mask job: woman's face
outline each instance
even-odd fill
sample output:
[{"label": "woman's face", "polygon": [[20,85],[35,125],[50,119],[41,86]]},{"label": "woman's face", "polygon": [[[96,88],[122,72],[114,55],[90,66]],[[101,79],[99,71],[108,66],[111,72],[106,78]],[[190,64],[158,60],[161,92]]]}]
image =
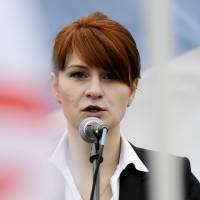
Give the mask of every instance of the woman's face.
[{"label": "woman's face", "polygon": [[56,98],[61,104],[68,122],[68,126],[71,126],[77,129],[79,125],[82,120],[88,117],[97,117],[103,120],[107,125],[109,129],[118,127],[123,117],[127,107],[131,103],[135,93],[135,89],[138,81],[134,81],[132,89],[125,84],[116,78],[114,74],[110,71],[106,71],[94,67],[90,67],[81,60],[79,58],[76,54],[73,54],[66,67],[65,71],[59,72],[58,76],[53,74],[52,75],[54,94]]}]

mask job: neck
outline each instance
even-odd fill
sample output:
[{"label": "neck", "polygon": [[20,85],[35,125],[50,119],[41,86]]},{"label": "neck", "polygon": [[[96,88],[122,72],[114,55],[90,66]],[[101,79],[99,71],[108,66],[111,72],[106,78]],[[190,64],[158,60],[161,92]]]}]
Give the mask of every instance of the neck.
[{"label": "neck", "polygon": [[[91,152],[91,148],[92,144],[86,143],[80,136],[77,130],[70,128],[69,127],[68,138],[68,155],[69,167],[74,179],[77,186],[82,195],[88,197],[89,194],[91,189],[92,181],[93,174],[92,165],[89,160],[89,159]],[[111,130],[107,133],[107,137],[106,142],[104,149],[103,156],[104,160],[100,167],[100,174],[101,178],[100,179],[101,183],[100,183],[102,190],[108,186],[110,181],[110,179],[113,174],[115,170],[119,160],[120,150],[120,135],[119,128],[114,128],[116,129]],[[88,191],[88,193],[84,195],[84,191]],[[85,186],[88,185],[87,187]]]},{"label": "neck", "polygon": [[[76,169],[78,166],[78,170],[74,171],[79,171],[81,175],[85,170],[85,173],[89,173],[89,170],[91,173],[92,165],[89,160],[91,149],[92,144],[86,143],[80,136],[78,132],[79,131],[72,128],[69,128],[68,139],[68,158],[70,162],[70,168],[72,169]],[[120,135],[119,128],[115,128],[115,129],[109,131],[107,134],[106,144],[105,145],[103,154],[104,160],[102,164],[101,165],[101,170],[108,169],[114,170],[119,160],[120,148]]]},{"label": "neck", "polygon": [[[85,142],[80,136],[77,130],[70,127],[69,129],[68,138],[68,150],[69,158],[70,162],[75,164],[77,166],[84,166],[88,168],[91,164],[89,161],[90,154],[91,152],[91,148],[92,144],[88,143]],[[110,166],[115,165],[118,163],[120,150],[120,134],[118,126],[117,128],[110,130],[107,134],[106,143],[104,149],[103,155],[104,159],[104,163],[103,161],[104,166],[108,165]]]}]

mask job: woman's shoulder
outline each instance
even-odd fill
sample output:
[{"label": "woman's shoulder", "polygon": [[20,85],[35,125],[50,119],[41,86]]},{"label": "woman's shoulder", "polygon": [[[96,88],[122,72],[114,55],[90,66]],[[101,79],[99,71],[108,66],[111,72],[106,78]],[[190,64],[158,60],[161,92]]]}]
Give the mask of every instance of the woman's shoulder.
[{"label": "woman's shoulder", "polygon": [[191,170],[191,167],[189,159],[187,157],[183,157],[171,154],[153,150],[142,148],[136,146],[131,143],[130,143],[132,147],[139,157],[144,163],[148,168],[150,172],[155,171],[155,169],[152,169],[152,165],[161,163],[158,161],[164,161],[170,162],[167,164],[168,170],[176,170],[178,173],[175,174],[181,174],[181,178],[184,183],[185,187],[185,191],[186,190],[192,195],[193,195],[199,199],[200,199],[200,184],[198,180],[193,174]]},{"label": "woman's shoulder", "polygon": [[156,150],[148,149],[139,147],[134,145],[130,142],[129,142],[133,149],[141,160],[143,161],[145,165],[149,166],[151,161],[157,160],[162,159],[169,159],[169,161],[176,162],[181,162],[184,166],[189,167],[190,167],[190,162],[188,158],[186,157],[179,156],[164,152],[163,152]]}]

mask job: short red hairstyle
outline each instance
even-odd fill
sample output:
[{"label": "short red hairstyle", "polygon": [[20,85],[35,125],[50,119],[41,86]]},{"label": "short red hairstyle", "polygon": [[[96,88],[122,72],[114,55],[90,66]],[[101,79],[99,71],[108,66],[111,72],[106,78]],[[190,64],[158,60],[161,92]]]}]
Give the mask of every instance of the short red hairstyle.
[{"label": "short red hairstyle", "polygon": [[63,28],[57,35],[55,42],[53,51],[54,69],[55,72],[61,71],[65,70],[65,68],[72,54],[76,53],[80,59],[88,65],[92,67],[100,68],[114,72],[117,77],[123,82],[129,86],[131,86],[133,80],[139,78],[140,78],[140,57],[135,41],[129,31],[116,21],[110,19],[106,16],[99,12],[95,12],[72,23]]}]

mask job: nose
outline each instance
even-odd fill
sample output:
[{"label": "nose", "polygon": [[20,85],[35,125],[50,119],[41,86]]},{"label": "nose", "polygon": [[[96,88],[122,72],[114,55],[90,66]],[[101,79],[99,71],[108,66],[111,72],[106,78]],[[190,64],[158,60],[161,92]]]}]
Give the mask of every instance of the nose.
[{"label": "nose", "polygon": [[95,99],[99,99],[103,97],[104,92],[103,91],[102,84],[99,77],[98,76],[94,76],[94,78],[93,76],[88,84],[85,94],[87,98]]}]

